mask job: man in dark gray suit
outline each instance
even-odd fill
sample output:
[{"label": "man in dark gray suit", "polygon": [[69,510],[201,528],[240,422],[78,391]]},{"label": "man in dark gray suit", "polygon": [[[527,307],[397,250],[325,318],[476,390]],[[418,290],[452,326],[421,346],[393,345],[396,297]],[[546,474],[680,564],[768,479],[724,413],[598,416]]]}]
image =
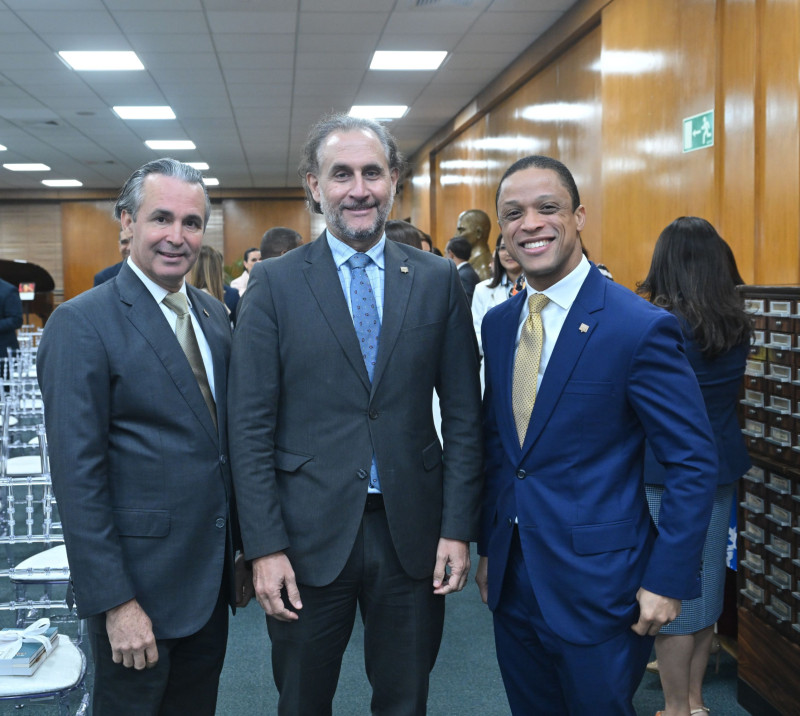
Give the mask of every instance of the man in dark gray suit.
[{"label": "man in dark gray suit", "polygon": [[[468,541],[475,539],[481,486],[480,405],[477,349],[470,313],[454,264],[385,239],[384,228],[402,165],[395,141],[380,124],[344,116],[332,116],[312,127],[300,170],[311,206],[325,217],[327,228],[317,240],[255,266],[234,336],[229,379],[231,454],[246,558],[252,559],[257,598],[267,614],[280,714],[330,714],[342,657],[359,607],[364,626],[366,672],[373,688],[372,714],[425,714],[429,676],[441,641],[445,595],[462,589],[469,571]],[[440,398],[444,449],[437,438],[431,410],[434,389]]]},{"label": "man in dark gray suit", "polygon": [[199,252],[211,205],[199,172],[172,159],[150,162],[134,172],[121,191],[115,210],[123,228],[132,231],[131,253],[117,277],[59,307],[47,323],[38,352],[38,369],[45,407],[53,486],[59,505],[79,615],[89,620],[89,637],[95,661],[94,715],[214,714],[218,681],[226,648],[228,604],[236,603],[231,481],[227,455],[226,384],[231,328],[223,305],[183,281]]},{"label": "man in dark gray suit", "polygon": [[479,276],[469,262],[471,251],[471,246],[466,238],[457,236],[450,239],[446,246],[445,256],[454,262],[458,270],[459,277],[470,304],[472,303],[475,287],[480,280]]}]

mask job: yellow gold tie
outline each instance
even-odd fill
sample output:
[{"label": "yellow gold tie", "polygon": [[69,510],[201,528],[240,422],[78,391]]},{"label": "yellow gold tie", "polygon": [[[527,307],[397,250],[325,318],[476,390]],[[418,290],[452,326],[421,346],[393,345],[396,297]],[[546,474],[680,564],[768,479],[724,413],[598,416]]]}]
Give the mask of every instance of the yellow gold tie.
[{"label": "yellow gold tie", "polygon": [[529,314],[522,329],[514,367],[512,390],[512,407],[520,445],[523,445],[536,397],[538,373],[544,338],[541,311],[550,300],[543,294],[533,294],[528,298]]},{"label": "yellow gold tie", "polygon": [[187,297],[182,292],[171,292],[164,297],[163,303],[175,313],[177,317],[175,333],[179,343],[187,358],[212,417],[215,427],[217,426],[215,402],[211,392],[209,383],[202,357],[191,320]]}]

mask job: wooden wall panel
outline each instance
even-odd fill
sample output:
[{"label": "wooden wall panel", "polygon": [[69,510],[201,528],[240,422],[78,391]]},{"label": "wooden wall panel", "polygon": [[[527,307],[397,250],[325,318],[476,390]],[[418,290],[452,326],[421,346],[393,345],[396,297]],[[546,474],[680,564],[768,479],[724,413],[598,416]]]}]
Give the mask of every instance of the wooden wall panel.
[{"label": "wooden wall panel", "polygon": [[679,215],[700,215],[713,223],[717,220],[714,190],[715,147],[682,153],[682,119],[714,108],[715,46],[715,4],[713,0],[676,3],[672,0],[650,0],[647,4],[630,0],[617,0],[604,9],[602,17],[602,84],[603,122],[602,159],[604,259],[617,280],[631,288],[646,275],[655,242],[661,230]]},{"label": "wooden wall panel", "polygon": [[69,201],[61,203],[61,237],[63,248],[64,286],[64,301],[73,297],[92,287],[94,274],[107,266],[117,263],[120,259],[118,248],[119,225],[113,217],[113,201],[78,202]]},{"label": "wooden wall panel", "polygon": [[800,55],[800,5],[784,0],[760,0],[758,4],[759,48],[759,80],[756,103],[757,111],[763,112],[763,121],[757,122],[755,138],[757,189],[756,195],[757,207],[755,241],[755,284],[797,283],[800,272],[800,217],[797,210],[800,205],[800,157],[798,135],[798,59]]},{"label": "wooden wall panel", "polygon": [[304,237],[304,243],[315,237],[311,237],[311,219],[304,200],[296,199],[271,200],[263,199],[243,200],[227,199],[223,201],[224,229],[224,254],[226,266],[241,261],[244,251],[251,247],[258,247],[265,231],[276,226],[283,226],[294,229]]},{"label": "wooden wall panel", "polygon": [[756,0],[737,0],[720,4],[720,40],[717,103],[718,110],[717,195],[719,204],[717,229],[733,250],[740,273],[747,283],[755,283],[755,141],[755,102],[757,59],[756,52]]},{"label": "wooden wall panel", "polygon": [[52,277],[55,283],[56,299],[60,297],[63,284],[61,230],[61,206],[56,202],[34,202],[23,205],[3,201],[0,205],[0,258],[8,260],[25,260],[43,267]]}]

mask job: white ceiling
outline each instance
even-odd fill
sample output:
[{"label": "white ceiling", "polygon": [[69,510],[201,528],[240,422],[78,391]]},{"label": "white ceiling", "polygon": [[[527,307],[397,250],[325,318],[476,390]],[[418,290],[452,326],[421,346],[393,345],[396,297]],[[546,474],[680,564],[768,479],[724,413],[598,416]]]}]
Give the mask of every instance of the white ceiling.
[{"label": "white ceiling", "polygon": [[[41,179],[78,179],[88,188],[118,188],[135,168],[161,154],[145,147],[145,139],[191,139],[197,150],[170,153],[184,161],[204,161],[211,165],[207,175],[219,178],[221,188],[297,187],[296,165],[309,126],[329,110],[348,111],[353,104],[409,104],[407,116],[389,125],[405,153],[412,154],[562,15],[575,0],[0,0],[0,143],[8,148],[0,154],[0,163],[42,162],[53,170],[46,173],[12,172],[0,167],[0,189],[43,189]],[[74,72],[54,54],[63,50],[134,50],[145,66],[145,72]],[[407,72],[368,71],[372,53],[376,50],[448,50],[449,56],[439,71]],[[112,112],[111,105],[164,105],[173,107],[177,121],[123,121]]]}]

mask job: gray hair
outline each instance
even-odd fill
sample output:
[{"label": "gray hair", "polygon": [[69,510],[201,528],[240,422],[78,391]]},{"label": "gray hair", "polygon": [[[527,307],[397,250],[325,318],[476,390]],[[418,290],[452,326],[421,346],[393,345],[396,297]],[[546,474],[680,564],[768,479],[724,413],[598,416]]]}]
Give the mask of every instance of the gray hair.
[{"label": "gray hair", "polygon": [[188,165],[172,158],[162,158],[147,163],[135,171],[126,181],[119,194],[114,211],[115,219],[120,220],[123,211],[128,212],[135,222],[143,200],[143,185],[147,175],[156,174],[176,178],[191,184],[199,184],[203,189],[205,200],[204,229],[208,222],[211,211],[211,203],[201,172]]},{"label": "gray hair", "polygon": [[339,131],[344,132],[366,130],[374,133],[383,146],[390,171],[397,170],[400,175],[406,163],[398,148],[396,140],[383,125],[373,120],[341,114],[331,114],[324,117],[310,129],[303,151],[301,160],[298,170],[306,195],[309,206],[315,214],[323,214],[322,209],[319,203],[314,199],[306,179],[308,173],[318,176],[320,159],[319,154],[320,148],[325,139],[334,132]]}]

